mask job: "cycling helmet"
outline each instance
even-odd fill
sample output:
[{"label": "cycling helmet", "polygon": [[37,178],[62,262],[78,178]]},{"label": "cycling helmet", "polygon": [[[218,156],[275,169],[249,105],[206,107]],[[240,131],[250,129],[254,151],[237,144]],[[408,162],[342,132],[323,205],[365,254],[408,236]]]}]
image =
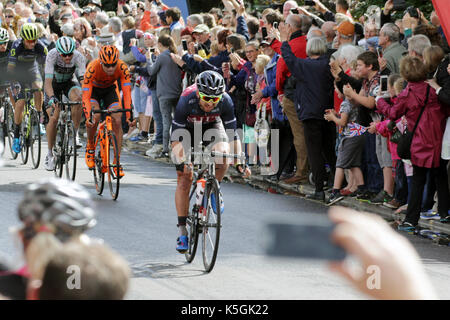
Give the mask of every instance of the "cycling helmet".
[{"label": "cycling helmet", "polygon": [[42,225],[49,226],[50,228],[60,240],[65,240],[76,234],[80,234],[86,230],[93,227],[96,223],[94,216],[93,204],[89,194],[82,186],[74,182],[62,179],[50,178],[32,184],[28,186],[25,192],[24,197],[19,204],[18,211],[19,219],[25,224],[25,229],[33,231],[27,235],[32,236],[35,234],[34,229],[36,225]]},{"label": "cycling helmet", "polygon": [[197,76],[196,81],[197,89],[202,93],[206,95],[218,96],[224,93],[225,89],[225,82],[223,77],[218,73],[214,71],[204,71]]},{"label": "cycling helmet", "polygon": [[9,34],[7,30],[3,28],[0,28],[0,44],[2,44],[9,41]]},{"label": "cycling helmet", "polygon": [[117,48],[115,46],[111,45],[105,45],[100,49],[99,56],[100,59],[103,64],[116,64],[119,58],[119,52]]},{"label": "cycling helmet", "polygon": [[66,36],[63,36],[56,41],[56,47],[57,51],[61,54],[70,54],[74,52],[75,47],[75,43],[74,39]]},{"label": "cycling helmet", "polygon": [[36,25],[32,23],[25,23],[22,27],[20,34],[20,37],[25,40],[34,40],[38,39],[38,29]]}]

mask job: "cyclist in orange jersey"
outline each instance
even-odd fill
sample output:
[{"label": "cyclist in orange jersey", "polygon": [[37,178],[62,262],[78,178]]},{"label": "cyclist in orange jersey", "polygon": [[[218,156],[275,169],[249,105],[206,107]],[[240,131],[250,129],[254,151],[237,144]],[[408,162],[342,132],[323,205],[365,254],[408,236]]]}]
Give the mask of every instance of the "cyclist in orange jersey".
[{"label": "cyclist in orange jersey", "polygon": [[[109,45],[104,45],[99,52],[99,58],[94,60],[87,66],[82,88],[83,93],[82,97],[83,109],[86,117],[87,137],[87,142],[85,159],[87,166],[91,169],[95,167],[94,158],[95,150],[94,141],[95,135],[100,118],[100,114],[96,114],[91,120],[91,109],[99,110],[104,109],[113,110],[121,108],[120,95],[118,87],[118,81],[120,81],[124,99],[124,105],[127,109],[131,108],[131,87],[130,76],[127,64],[119,59],[119,51],[115,46]],[[117,138],[118,149],[121,150],[123,132],[122,129],[121,113],[112,114],[113,122],[113,130]],[[130,126],[134,124],[130,120],[131,112],[126,112],[127,121]],[[119,171],[120,177],[124,175],[122,168],[120,167]],[[103,103],[102,107],[100,107],[101,100]]]}]

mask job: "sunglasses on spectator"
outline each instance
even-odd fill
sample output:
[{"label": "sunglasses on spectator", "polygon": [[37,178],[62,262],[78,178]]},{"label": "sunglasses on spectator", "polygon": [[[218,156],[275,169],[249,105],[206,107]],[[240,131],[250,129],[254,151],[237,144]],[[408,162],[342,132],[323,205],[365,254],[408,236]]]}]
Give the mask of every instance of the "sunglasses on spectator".
[{"label": "sunglasses on spectator", "polygon": [[5,16],[5,18],[14,18],[14,16]]},{"label": "sunglasses on spectator", "polygon": [[214,102],[212,103],[217,103],[221,100],[222,96],[223,95],[217,96],[209,96],[204,94],[200,92],[199,93],[200,99],[205,102],[207,103]]},{"label": "sunglasses on spectator", "polygon": [[73,53],[68,53],[70,54],[59,54],[63,57],[69,57],[73,56]]},{"label": "sunglasses on spectator", "polygon": [[115,64],[103,64],[105,68],[112,68],[116,67],[117,63],[113,63]]}]

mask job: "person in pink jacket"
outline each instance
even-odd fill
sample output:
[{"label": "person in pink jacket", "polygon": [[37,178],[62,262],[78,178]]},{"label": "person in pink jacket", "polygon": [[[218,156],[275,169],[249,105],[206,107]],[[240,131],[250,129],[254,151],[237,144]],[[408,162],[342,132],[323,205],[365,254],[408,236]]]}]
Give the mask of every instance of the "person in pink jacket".
[{"label": "person in pink jacket", "polygon": [[408,56],[402,59],[400,66],[400,72],[402,76],[408,83],[406,89],[398,95],[397,99],[391,107],[383,98],[377,98],[377,110],[388,118],[395,121],[405,115],[407,122],[408,130],[413,130],[422,108],[427,101],[424,111],[415,131],[411,146],[411,161],[413,165],[413,172],[411,196],[405,219],[398,229],[403,231],[414,232],[420,218],[421,202],[427,173],[430,169],[435,181],[438,195],[438,211],[441,217],[440,221],[444,223],[450,222],[450,218],[448,214],[449,202],[449,194],[448,181],[445,161],[440,157],[446,118],[450,112],[447,107],[440,104],[434,89],[430,88],[427,99],[428,85],[425,81],[427,80],[427,70],[424,64],[419,58]]}]

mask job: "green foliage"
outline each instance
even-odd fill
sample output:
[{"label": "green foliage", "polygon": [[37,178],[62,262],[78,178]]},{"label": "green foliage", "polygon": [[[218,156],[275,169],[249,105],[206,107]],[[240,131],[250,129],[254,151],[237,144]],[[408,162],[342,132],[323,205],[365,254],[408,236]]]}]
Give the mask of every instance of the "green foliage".
[{"label": "green foliage", "polygon": [[[352,15],[357,19],[363,15],[366,11],[368,7],[372,5],[376,5],[383,9],[385,4],[386,0],[367,0],[365,1],[352,1],[351,10]],[[427,19],[433,9],[432,1],[414,0],[406,0],[407,6],[412,6],[419,9],[423,13]],[[395,12],[395,18],[401,18],[404,12]]]}]

